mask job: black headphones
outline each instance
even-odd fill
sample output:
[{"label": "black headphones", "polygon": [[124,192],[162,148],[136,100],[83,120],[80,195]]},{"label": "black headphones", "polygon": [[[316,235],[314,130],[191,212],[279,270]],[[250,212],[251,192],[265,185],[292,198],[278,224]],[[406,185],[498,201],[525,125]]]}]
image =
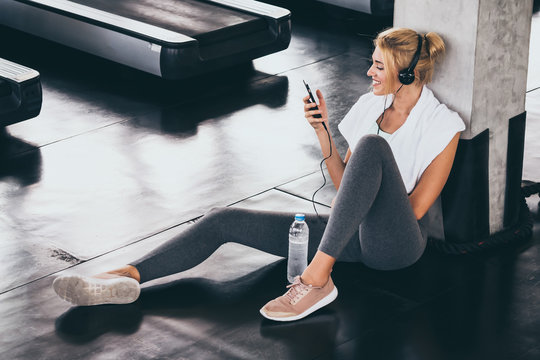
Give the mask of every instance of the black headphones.
[{"label": "black headphones", "polygon": [[422,44],[422,36],[418,34],[418,44],[417,49],[410,64],[407,68],[400,71],[398,75],[399,82],[404,85],[408,85],[413,83],[415,79],[414,69],[420,57],[421,50]]}]

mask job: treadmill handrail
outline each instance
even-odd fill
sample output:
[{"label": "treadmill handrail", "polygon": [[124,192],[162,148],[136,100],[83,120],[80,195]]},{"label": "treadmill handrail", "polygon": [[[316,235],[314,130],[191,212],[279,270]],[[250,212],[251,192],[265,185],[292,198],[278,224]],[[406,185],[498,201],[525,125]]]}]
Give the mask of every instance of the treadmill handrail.
[{"label": "treadmill handrail", "polygon": [[253,0],[204,0],[204,1],[217,4],[235,9],[244,11],[253,14],[271,18],[276,20],[278,19],[290,17],[291,14],[289,10],[265,3]]},{"label": "treadmill handrail", "polygon": [[35,70],[2,58],[0,58],[0,78],[8,79],[21,83],[34,78],[39,77],[39,72]]},{"label": "treadmill handrail", "polygon": [[190,42],[196,42],[196,40],[186,35],[132,19],[124,17],[104,11],[76,3],[66,0],[13,0],[15,1],[38,7],[45,7],[51,10],[74,15],[78,17],[101,23],[106,26],[111,26],[126,30],[133,33],[141,35],[145,37],[150,37],[171,44],[184,44]]}]

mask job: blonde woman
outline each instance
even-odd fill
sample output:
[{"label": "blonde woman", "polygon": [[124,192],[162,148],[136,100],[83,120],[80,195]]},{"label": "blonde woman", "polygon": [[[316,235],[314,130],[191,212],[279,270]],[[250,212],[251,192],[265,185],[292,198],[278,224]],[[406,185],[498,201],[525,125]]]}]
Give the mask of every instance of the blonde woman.
[{"label": "blonde woman", "polygon": [[[333,155],[326,160],[327,169],[338,192],[330,216],[307,215],[306,220],[310,228],[309,251],[310,263],[302,275],[296,278],[284,295],[267,303],[259,310],[264,317],[278,321],[289,321],[301,319],[333,301],[338,294],[330,275],[336,261],[357,261],[375,269],[390,270],[404,268],[416,262],[424,252],[427,238],[431,231],[442,232],[441,223],[431,223],[427,213],[441,211],[434,206],[451,170],[460,134],[465,128],[459,116],[438,101],[426,85],[431,81],[435,62],[444,55],[445,46],[440,36],[434,33],[420,34],[410,29],[392,28],[379,34],[374,42],[375,48],[367,75],[372,78],[372,91],[362,96],[338,126],[340,131],[350,146],[343,160],[337,152],[323,125],[328,128],[328,112],[322,92],[317,91],[318,107],[304,98],[305,115],[319,139],[323,156]],[[91,277],[64,275],[54,280],[53,287],[60,297],[77,305],[94,305],[108,303],[127,303],[135,301],[139,296],[141,283],[188,269],[200,263],[225,242],[237,242],[280,256],[287,256],[288,245],[286,235],[294,213],[265,212],[232,208],[213,210],[188,229],[140,259],[118,269]]]}]

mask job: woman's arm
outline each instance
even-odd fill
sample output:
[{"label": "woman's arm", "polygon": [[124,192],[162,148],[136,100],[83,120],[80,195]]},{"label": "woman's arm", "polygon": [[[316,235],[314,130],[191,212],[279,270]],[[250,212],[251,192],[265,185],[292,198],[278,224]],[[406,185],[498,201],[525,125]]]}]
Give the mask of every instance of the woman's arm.
[{"label": "woman's arm", "polygon": [[[344,161],[342,159],[337,150],[334,142],[331,136],[326,131],[322,124],[325,123],[327,129],[329,129],[327,108],[324,98],[320,90],[316,90],[316,94],[319,100],[318,110],[311,109],[318,105],[309,102],[309,96],[307,96],[303,99],[304,105],[305,117],[314,129],[319,141],[324,159],[332,153],[332,156],[325,160],[328,171],[336,189],[340,189],[339,188],[346,164],[350,156],[350,148],[347,153]],[[320,114],[322,118],[314,118],[315,114]]]},{"label": "woman's arm", "polygon": [[437,198],[441,192],[447,180],[451,170],[458,144],[460,133],[457,133],[446,147],[432,162],[423,173],[418,183],[409,197],[412,207],[417,219],[421,219],[426,213]]}]

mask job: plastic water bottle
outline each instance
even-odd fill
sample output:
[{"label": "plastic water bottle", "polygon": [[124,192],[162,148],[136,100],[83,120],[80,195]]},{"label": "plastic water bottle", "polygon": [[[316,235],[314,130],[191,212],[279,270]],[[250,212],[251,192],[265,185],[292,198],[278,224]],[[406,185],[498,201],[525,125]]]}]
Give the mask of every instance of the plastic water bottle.
[{"label": "plastic water bottle", "polygon": [[293,283],[295,277],[302,274],[307,266],[308,245],[309,237],[309,229],[305,221],[305,214],[295,214],[295,220],[292,224],[289,230],[289,250],[288,255],[287,278],[290,283]]}]

